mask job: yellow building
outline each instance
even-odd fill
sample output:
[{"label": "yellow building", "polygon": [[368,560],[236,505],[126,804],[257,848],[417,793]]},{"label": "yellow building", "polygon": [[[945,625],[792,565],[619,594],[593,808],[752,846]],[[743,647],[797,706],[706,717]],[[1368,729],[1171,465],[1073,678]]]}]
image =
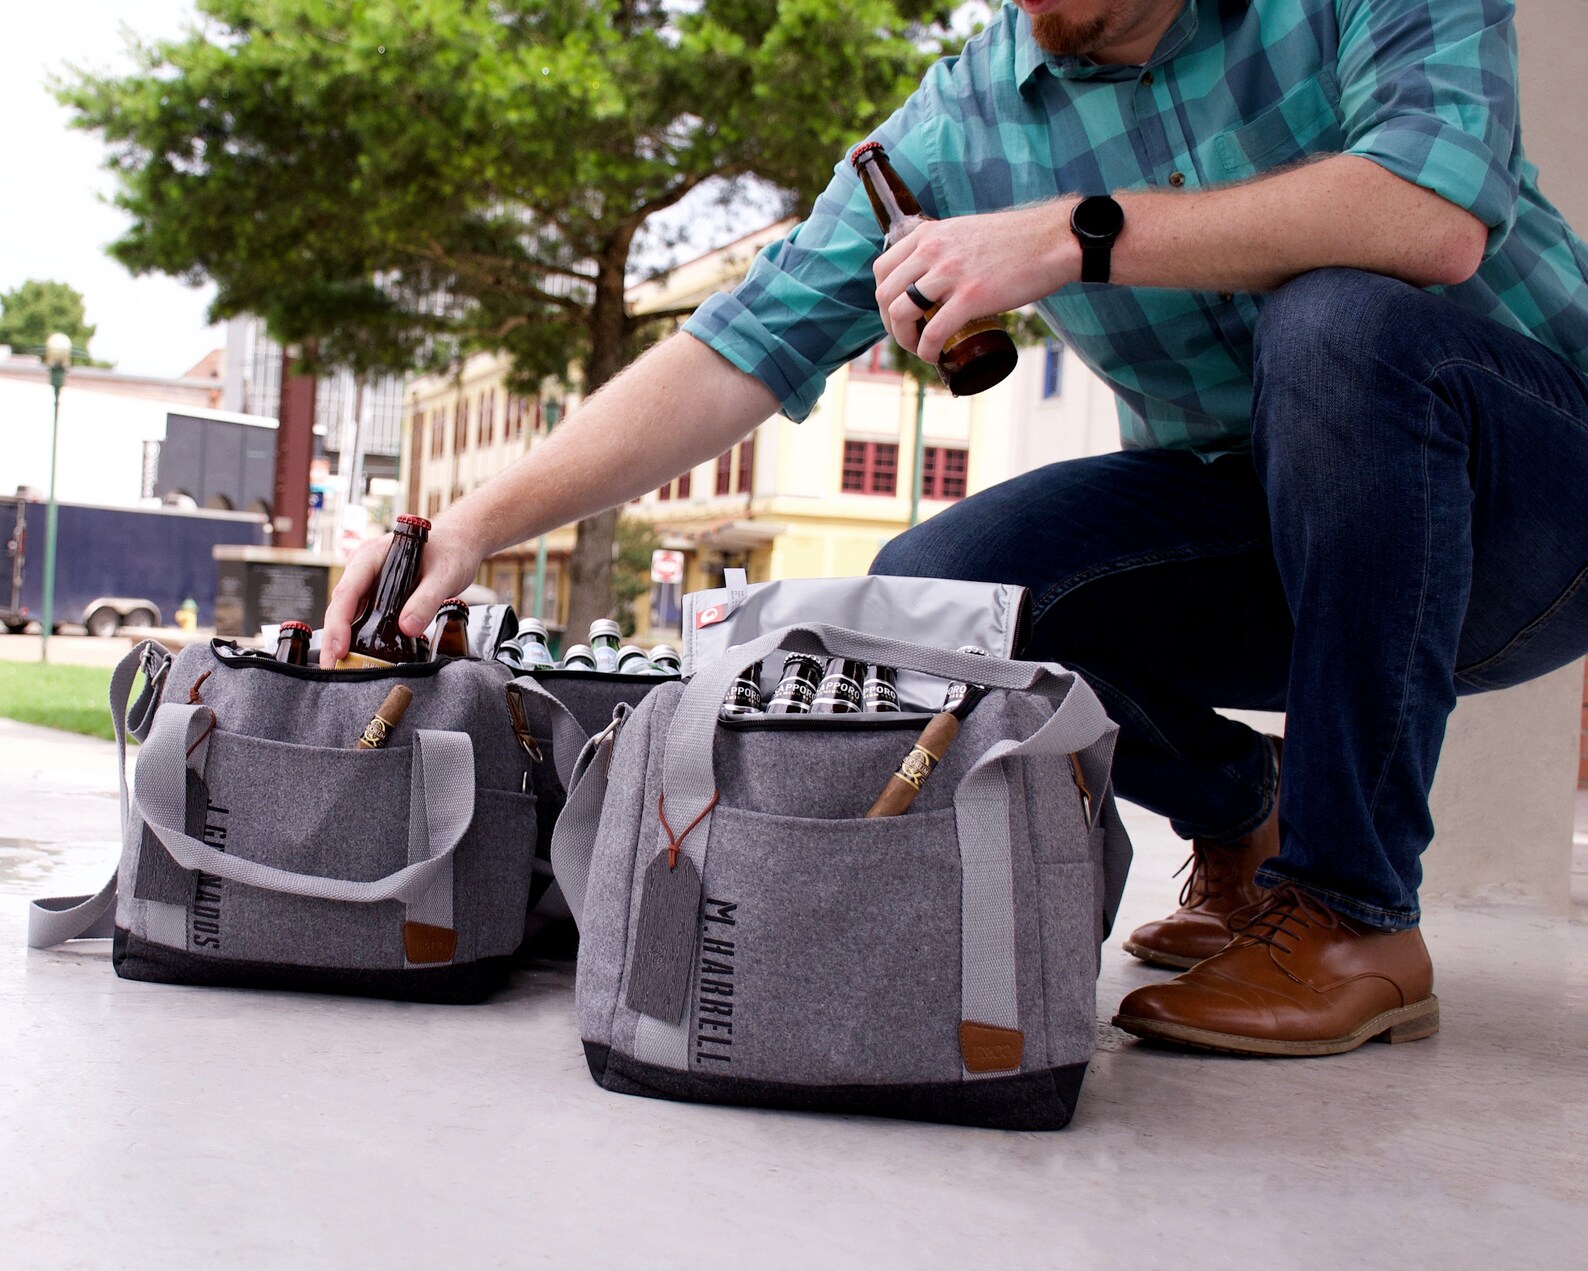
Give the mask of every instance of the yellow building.
[{"label": "yellow building", "polygon": [[[687,572],[681,589],[656,588],[651,612],[636,612],[642,633],[659,637],[675,630],[677,593],[721,584],[723,568],[742,565],[752,580],[863,574],[880,546],[909,526],[915,467],[917,384],[890,366],[882,343],[835,372],[813,414],[799,425],[778,414],[725,454],[696,468],[629,505],[628,514],[652,521],[665,547],[684,552]],[[935,384],[924,393],[920,518],[930,517],[954,500],[1045,463],[1118,447],[1113,394],[1059,343],[1023,349],[1017,369],[1004,383],[974,398],[956,399]],[[495,474],[545,435],[546,418],[578,403],[513,399],[503,388],[505,360],[493,354],[471,357],[454,376],[421,378],[410,385],[404,423],[402,485],[409,508],[430,516]],[[781,237],[794,222],[785,220],[630,288],[629,301],[635,312],[688,307],[736,284],[762,246]],[[534,611],[535,543],[527,543],[494,557],[482,567],[480,580],[525,613]],[[571,526],[549,535],[545,617],[558,624],[567,611],[563,567],[574,533]]]}]

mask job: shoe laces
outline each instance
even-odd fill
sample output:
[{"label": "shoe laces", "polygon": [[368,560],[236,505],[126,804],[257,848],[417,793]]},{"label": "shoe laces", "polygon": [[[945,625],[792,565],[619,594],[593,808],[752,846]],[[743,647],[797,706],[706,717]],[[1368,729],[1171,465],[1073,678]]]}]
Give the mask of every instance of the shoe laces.
[{"label": "shoe laces", "polygon": [[1306,929],[1316,927],[1325,931],[1340,927],[1340,918],[1322,902],[1291,884],[1282,884],[1261,899],[1232,913],[1227,921],[1230,929],[1236,936],[1271,946],[1286,954],[1294,952],[1294,946],[1284,942],[1299,940]]},{"label": "shoe laces", "polygon": [[1221,867],[1232,868],[1233,864],[1224,858],[1225,849],[1218,847],[1209,848],[1198,845],[1193,847],[1192,852],[1171,877],[1178,877],[1189,868],[1190,872],[1182,886],[1178,903],[1182,907],[1194,906],[1211,896],[1215,876],[1221,872]]}]

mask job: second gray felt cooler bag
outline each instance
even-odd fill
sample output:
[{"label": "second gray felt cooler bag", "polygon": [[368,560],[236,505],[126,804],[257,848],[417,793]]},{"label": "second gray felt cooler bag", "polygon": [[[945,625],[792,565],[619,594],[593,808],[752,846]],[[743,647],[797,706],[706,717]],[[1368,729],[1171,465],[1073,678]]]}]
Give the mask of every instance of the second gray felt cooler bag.
[{"label": "second gray felt cooler bag", "polygon": [[[686,1100],[880,1115],[1014,1129],[1057,1129],[1069,1122],[1094,1045],[1097,956],[1119,900],[1131,852],[1108,787],[1114,728],[1086,683],[1061,667],[956,654],[815,624],[780,629],[733,649],[682,684],[664,685],[585,749],[553,846],[553,864],[581,926],[576,1009],[591,1073],[616,1092]],[[990,686],[907,814],[870,820],[863,816],[931,713],[719,722],[718,705],[740,670],[779,651],[842,656],[921,672]]]},{"label": "second gray felt cooler bag", "polygon": [[[167,665],[152,646],[145,647],[145,674],[161,691],[151,717],[131,726],[144,737],[130,791],[123,781],[123,848],[117,876],[99,897],[35,903],[29,942],[41,947],[78,936],[113,935],[113,964],[123,978],[173,983],[318,991],[439,1002],[477,1002],[504,981],[523,931],[536,833],[527,757],[516,738],[505,699],[507,669],[488,663],[453,660],[411,666],[329,673],[239,653],[217,642],[215,647],[192,645]],[[392,685],[409,686],[413,700],[384,749],[353,748]],[[133,667],[119,667],[112,685],[112,707],[120,742]]]}]

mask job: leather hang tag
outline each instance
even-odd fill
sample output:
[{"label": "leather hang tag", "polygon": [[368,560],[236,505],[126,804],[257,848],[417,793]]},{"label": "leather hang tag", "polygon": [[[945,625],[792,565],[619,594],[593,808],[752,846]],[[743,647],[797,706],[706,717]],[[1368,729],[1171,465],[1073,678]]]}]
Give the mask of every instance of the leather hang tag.
[{"label": "leather hang tag", "polygon": [[661,848],[645,871],[638,919],[633,944],[626,1002],[629,1008],[667,1023],[676,1023],[681,1019],[690,996],[703,883],[698,868],[685,852]]}]

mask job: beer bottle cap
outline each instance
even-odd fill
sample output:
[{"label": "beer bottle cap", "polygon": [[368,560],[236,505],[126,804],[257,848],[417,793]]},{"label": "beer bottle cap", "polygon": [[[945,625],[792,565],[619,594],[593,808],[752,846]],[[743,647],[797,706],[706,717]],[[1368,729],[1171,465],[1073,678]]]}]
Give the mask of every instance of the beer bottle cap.
[{"label": "beer bottle cap", "polygon": [[459,611],[466,616],[469,611],[469,606],[460,598],[455,597],[444,600],[438,608],[438,614],[450,609]]},{"label": "beer bottle cap", "polygon": [[279,632],[283,635],[290,631],[300,631],[306,634],[312,635],[312,628],[305,622],[294,620],[288,620],[279,624]]},{"label": "beer bottle cap", "polygon": [[411,526],[421,529],[427,532],[431,529],[431,521],[419,516],[410,514],[403,514],[396,518],[397,524]]},{"label": "beer bottle cap", "polygon": [[851,153],[851,162],[854,167],[858,168],[861,157],[874,150],[883,150],[882,142],[872,140],[860,145]]}]

